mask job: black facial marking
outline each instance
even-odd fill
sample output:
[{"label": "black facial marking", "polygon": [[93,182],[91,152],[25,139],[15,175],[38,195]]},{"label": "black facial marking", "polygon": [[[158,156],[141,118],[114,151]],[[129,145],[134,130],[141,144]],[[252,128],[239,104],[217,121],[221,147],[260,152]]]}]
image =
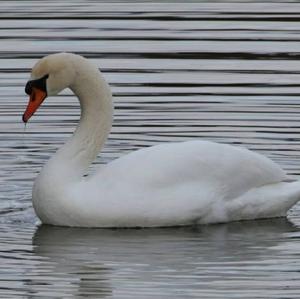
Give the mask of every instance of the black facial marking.
[{"label": "black facial marking", "polygon": [[32,88],[34,87],[43,91],[47,93],[46,86],[46,80],[49,76],[48,74],[38,79],[34,80],[32,80],[28,81],[25,87],[25,90],[26,94],[31,95],[32,93]]},{"label": "black facial marking", "polygon": [[34,102],[35,100],[35,94],[34,92],[30,98],[31,102]]}]

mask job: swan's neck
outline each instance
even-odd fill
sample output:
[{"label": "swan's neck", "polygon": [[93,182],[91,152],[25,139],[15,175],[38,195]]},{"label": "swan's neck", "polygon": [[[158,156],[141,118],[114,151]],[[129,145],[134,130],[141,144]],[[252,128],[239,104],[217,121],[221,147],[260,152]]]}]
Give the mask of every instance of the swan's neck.
[{"label": "swan's neck", "polygon": [[55,179],[61,179],[65,182],[81,179],[84,174],[103,146],[106,140],[111,128],[113,112],[112,96],[109,87],[98,70],[85,65],[79,65],[76,79],[70,87],[70,88],[79,99],[81,108],[81,114],[80,121],[72,137],[66,143],[63,147],[58,150],[56,154],[52,157],[44,168],[42,172],[46,173],[48,178],[55,176]]}]

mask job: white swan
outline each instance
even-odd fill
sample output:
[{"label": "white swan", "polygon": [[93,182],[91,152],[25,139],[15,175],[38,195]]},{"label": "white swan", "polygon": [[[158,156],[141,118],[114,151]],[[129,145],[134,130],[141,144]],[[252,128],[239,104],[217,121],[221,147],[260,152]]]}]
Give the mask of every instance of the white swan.
[{"label": "white swan", "polygon": [[300,199],[300,182],[286,182],[287,176],[279,166],[265,157],[242,148],[205,141],[191,141],[179,143],[167,143],[135,151],[101,167],[95,175],[83,177],[88,168],[105,142],[111,128],[113,109],[111,91],[98,69],[82,56],[66,53],[58,53],[43,58],[33,67],[31,80],[27,83],[25,91],[31,96],[22,121],[27,122],[46,96],[56,95],[65,88],[70,88],[79,99],[81,107],[81,116],[79,124],[74,134],[66,143],[49,161],[35,180],[32,197],[34,209],[43,223],[64,226],[93,227],[147,227],[185,225],[224,222],[238,220],[284,216],[289,208]]}]

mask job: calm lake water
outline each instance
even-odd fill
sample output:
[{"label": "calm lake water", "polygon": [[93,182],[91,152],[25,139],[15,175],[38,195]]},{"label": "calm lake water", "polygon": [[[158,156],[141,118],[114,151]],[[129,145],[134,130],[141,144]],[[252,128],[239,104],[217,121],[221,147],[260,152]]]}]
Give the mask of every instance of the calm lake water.
[{"label": "calm lake water", "polygon": [[76,52],[93,60],[103,72],[113,91],[116,109],[113,129],[106,147],[94,165],[108,162],[135,149],[159,143],[199,138],[246,147],[269,157],[278,163],[294,178],[300,178],[300,4],[295,1],[236,2],[216,1],[142,3],[83,1],[0,1],[0,164],[0,298],[260,298],[300,298],[300,204],[291,210],[287,219],[242,222],[189,228],[125,230],[109,229],[76,229],[39,226],[31,205],[31,191],[33,180],[45,162],[66,139],[75,128],[79,115],[79,105],[69,91],[60,96],[48,99],[24,130],[21,117],[28,100],[23,90],[32,66],[41,56],[60,51]]}]

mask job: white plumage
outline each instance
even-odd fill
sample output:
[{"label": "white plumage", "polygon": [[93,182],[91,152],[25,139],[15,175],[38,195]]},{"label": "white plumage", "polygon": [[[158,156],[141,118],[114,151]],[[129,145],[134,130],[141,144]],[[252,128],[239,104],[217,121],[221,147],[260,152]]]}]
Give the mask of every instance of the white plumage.
[{"label": "white plumage", "polygon": [[97,68],[81,56],[65,53],[61,53],[48,56],[39,61],[32,71],[32,78],[37,79],[49,74],[47,81],[47,94],[53,95],[68,87],[79,97],[82,111],[80,122],[73,136],[67,142],[49,161],[36,179],[33,190],[33,204],[37,214],[43,223],[68,226],[93,227],[144,227],[186,225],[202,223],[213,223],[237,220],[284,216],[289,208],[300,199],[300,182],[284,182],[287,178],[285,172],[275,163],[263,156],[239,147],[199,140],[177,143],[165,143],[133,152],[100,167],[96,174],[84,178],[83,175],[102,147],[109,133],[111,127],[113,110],[110,90]]}]

